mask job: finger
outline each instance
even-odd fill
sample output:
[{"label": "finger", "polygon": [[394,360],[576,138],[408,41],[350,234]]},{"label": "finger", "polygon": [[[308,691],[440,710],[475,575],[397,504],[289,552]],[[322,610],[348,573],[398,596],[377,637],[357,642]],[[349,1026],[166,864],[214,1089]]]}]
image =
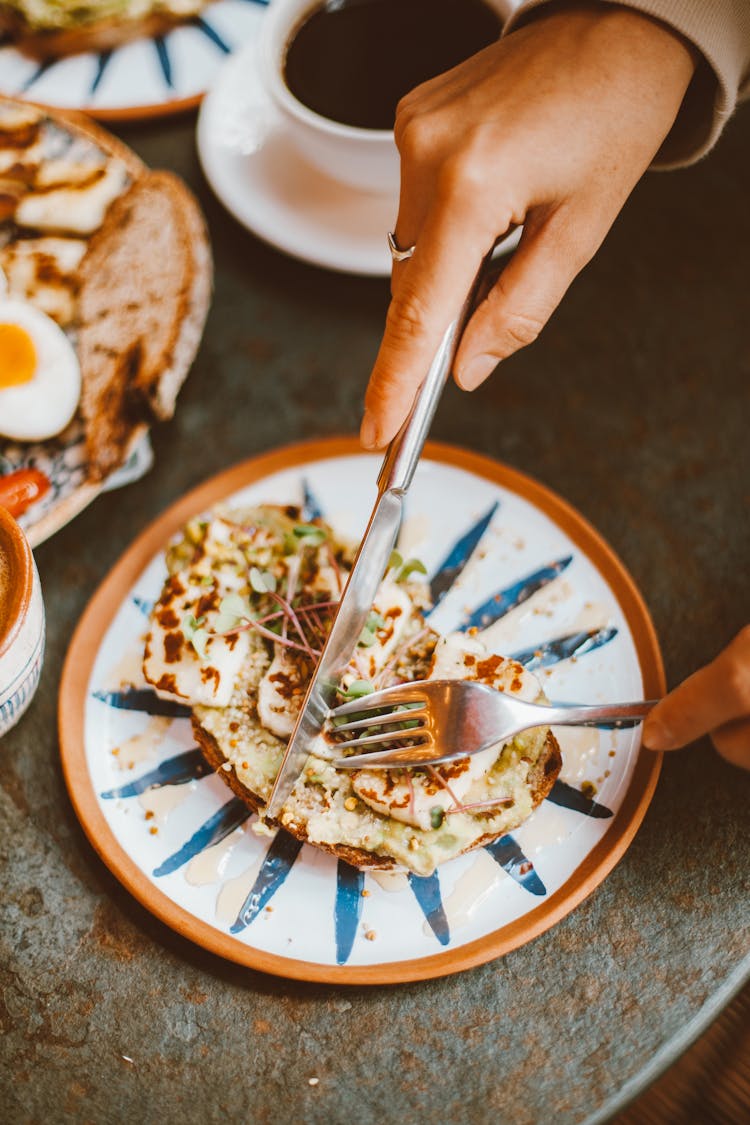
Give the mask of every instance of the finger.
[{"label": "finger", "polygon": [[[394,131],[396,143],[400,156],[400,194],[397,220],[393,229],[394,238],[398,247],[404,249],[415,246],[432,203],[434,192],[435,171],[433,167],[436,139],[428,121],[420,121],[418,131],[414,127],[414,117],[412,111],[405,107],[408,100],[402,99],[398,106]],[[402,262],[393,262],[391,277],[391,294],[395,293],[401,276],[410,263],[409,259]]]},{"label": "finger", "polygon": [[[414,254],[394,283],[394,296],[389,307],[384,334],[365,397],[366,410],[361,432],[361,443],[368,448],[379,448],[391,440],[405,419],[446,329],[459,312],[484,255],[494,239],[478,221],[478,214],[464,218],[443,199],[438,199],[426,218],[419,233]],[[399,237],[410,236],[399,228]]]},{"label": "finger", "polygon": [[[394,239],[399,250],[415,249],[426,215],[429,210],[429,202],[426,191],[418,189],[413,190],[402,188],[398,216],[393,231]],[[402,261],[393,261],[391,273],[391,296],[393,297],[397,291],[404,275],[404,271],[410,269],[411,257]]]},{"label": "finger", "polygon": [[739,720],[714,730],[711,736],[718,753],[731,764],[746,769],[750,769],[750,720]]},{"label": "finger", "polygon": [[644,724],[643,738],[648,746],[656,750],[676,749],[702,736],[735,721],[750,716],[750,627],[746,627],[715,660],[689,677],[654,708]]},{"label": "finger", "polygon": [[456,359],[455,369],[456,381],[464,390],[473,390],[490,375],[499,362],[536,339],[578,272],[592,255],[575,244],[568,219],[561,211],[541,221],[529,216],[518,247],[486,298],[475,312],[464,334]]}]

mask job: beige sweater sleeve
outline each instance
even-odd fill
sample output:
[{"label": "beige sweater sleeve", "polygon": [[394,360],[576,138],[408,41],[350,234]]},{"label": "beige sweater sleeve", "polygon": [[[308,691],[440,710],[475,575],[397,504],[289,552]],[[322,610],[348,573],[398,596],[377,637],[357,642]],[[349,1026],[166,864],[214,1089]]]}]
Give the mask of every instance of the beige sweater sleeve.
[{"label": "beige sweater sleeve", "polygon": [[[738,99],[750,93],[750,0],[601,0],[601,2],[618,2],[656,18],[677,31],[699,51],[702,57],[675,124],[653,163],[658,167],[675,167],[693,162],[710,150],[733,111]],[[530,14],[548,0],[526,0],[512,13],[503,33],[508,34],[522,24]]]}]

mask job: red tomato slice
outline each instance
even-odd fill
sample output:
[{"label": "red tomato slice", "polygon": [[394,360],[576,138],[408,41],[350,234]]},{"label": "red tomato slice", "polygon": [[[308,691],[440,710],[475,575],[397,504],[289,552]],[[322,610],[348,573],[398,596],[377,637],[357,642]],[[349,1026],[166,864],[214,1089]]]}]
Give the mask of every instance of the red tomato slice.
[{"label": "red tomato slice", "polygon": [[49,479],[39,470],[31,468],[18,470],[0,478],[0,506],[6,508],[14,518],[24,513],[28,507],[42,497],[51,487]]}]

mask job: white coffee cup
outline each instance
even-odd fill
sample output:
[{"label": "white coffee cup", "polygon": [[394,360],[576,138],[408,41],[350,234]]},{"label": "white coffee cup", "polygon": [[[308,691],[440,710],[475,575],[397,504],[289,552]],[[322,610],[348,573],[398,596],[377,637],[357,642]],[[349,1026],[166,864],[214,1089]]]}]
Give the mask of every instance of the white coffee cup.
[{"label": "white coffee cup", "polygon": [[[264,21],[260,39],[260,62],[262,79],[271,99],[284,120],[295,147],[308,162],[324,174],[360,191],[392,194],[397,199],[399,184],[399,158],[392,129],[371,129],[346,125],[320,115],[299,101],[289,89],[284,78],[285,53],[290,40],[307,15],[321,4],[321,0],[272,0]],[[510,6],[507,0],[485,0],[505,18]]]},{"label": "white coffee cup", "polygon": [[322,116],[306,106],[291,93],[284,80],[284,62],[287,45],[294,32],[309,12],[319,6],[321,0],[273,0],[266,15],[260,39],[261,74],[269,94],[284,120],[295,146],[305,159],[321,172],[360,191],[397,194],[399,183],[399,159],[392,130],[367,129],[346,125]]}]

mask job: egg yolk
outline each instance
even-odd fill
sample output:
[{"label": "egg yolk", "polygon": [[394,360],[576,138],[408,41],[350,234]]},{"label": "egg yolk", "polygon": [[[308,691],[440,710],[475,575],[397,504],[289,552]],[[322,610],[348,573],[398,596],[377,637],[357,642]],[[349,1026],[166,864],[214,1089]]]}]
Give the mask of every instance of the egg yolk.
[{"label": "egg yolk", "polygon": [[34,375],[37,364],[36,352],[33,341],[27,330],[14,323],[0,323],[0,390],[30,382]]}]

